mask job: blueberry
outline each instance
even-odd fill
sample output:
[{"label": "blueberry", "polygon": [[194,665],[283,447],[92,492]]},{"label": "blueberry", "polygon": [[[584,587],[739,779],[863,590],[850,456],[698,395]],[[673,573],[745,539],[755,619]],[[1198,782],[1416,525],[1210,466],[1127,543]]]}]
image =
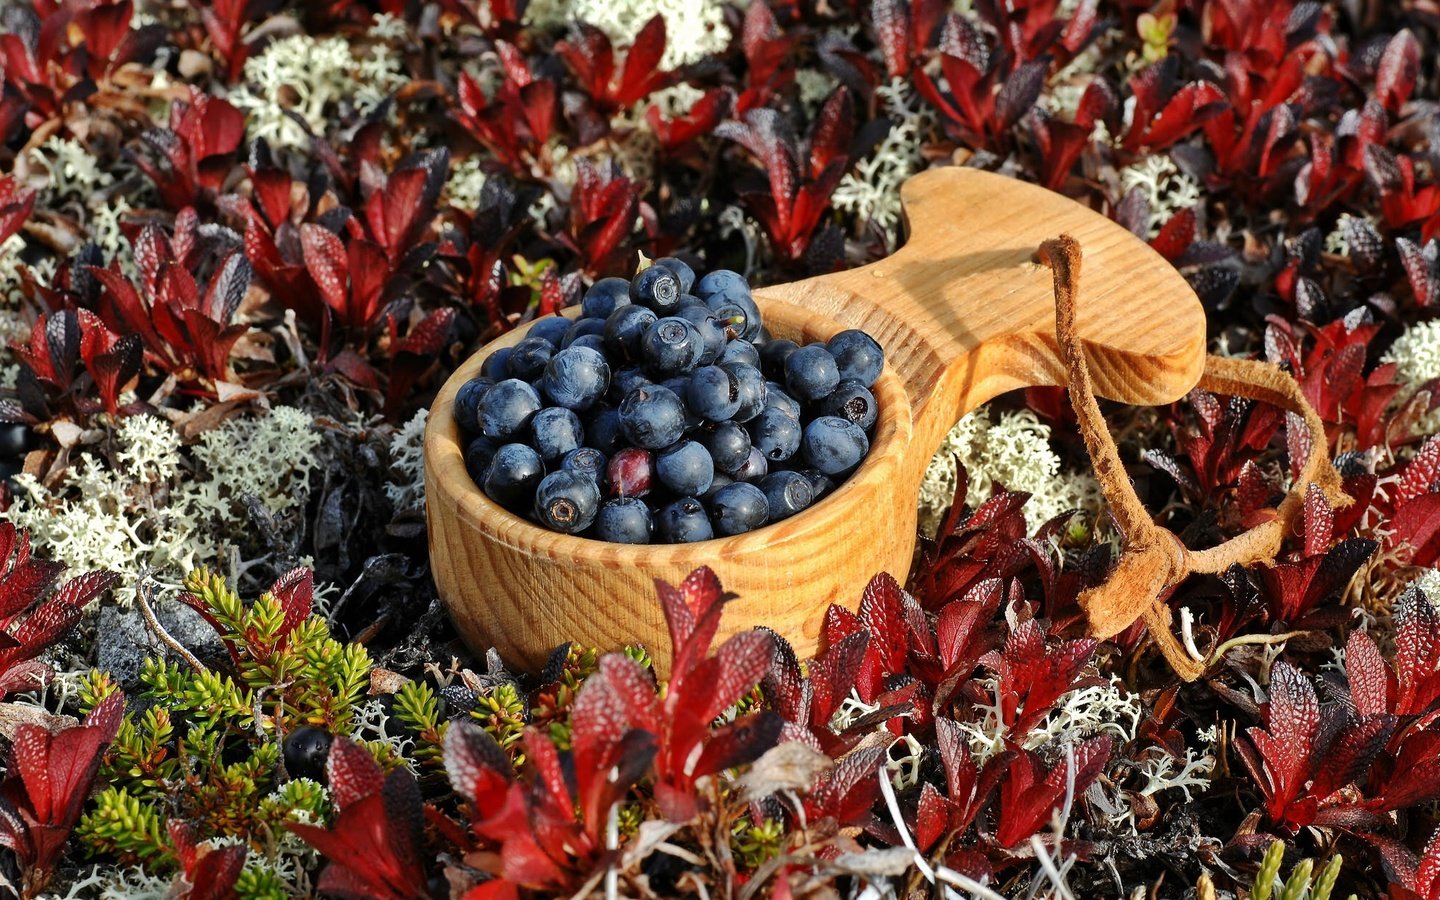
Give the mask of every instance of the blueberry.
[{"label": "blueberry", "polygon": [[716,361],[725,349],[727,342],[725,330],[719,324],[712,311],[700,302],[682,306],[676,311],[675,316],[688,320],[700,332],[703,342],[703,350],[699,361],[699,365],[708,365]]},{"label": "blueberry", "polygon": [[540,376],[557,348],[542,337],[526,337],[514,346],[508,365],[511,377],[529,382]]},{"label": "blueberry", "polygon": [[742,465],[732,472],[728,473],[737,481],[758,481],[768,474],[768,463],[764,454],[757,448],[752,447]]},{"label": "blueberry", "polygon": [[798,420],[802,417],[802,409],[801,404],[787,393],[784,386],[773,381],[765,383],[767,388],[765,406],[782,410],[792,417]]},{"label": "blueberry", "polygon": [[611,456],[607,464],[607,477],[611,493],[620,497],[640,497],[649,493],[656,479],[653,455],[645,449],[636,447],[629,447],[620,450]]},{"label": "blueberry", "polygon": [[503,347],[493,352],[486,359],[481,368],[481,375],[497,382],[513,376],[509,372],[508,362],[513,352],[513,347]]},{"label": "blueberry", "polygon": [[603,339],[605,320],[590,318],[582,318],[575,321],[565,334],[560,344],[560,348],[564,349],[574,345],[577,340],[586,337],[599,337]]},{"label": "blueberry", "polygon": [[721,324],[733,330],[738,337],[747,341],[753,341],[760,335],[762,327],[762,317],[758,307],[749,296],[727,295],[716,294],[706,300],[707,305],[713,310]]},{"label": "blueberry", "polygon": [[667,315],[679,305],[680,299],[684,293],[679,277],[669,267],[652,265],[637,275],[631,282],[630,293],[633,302],[651,309],[661,315]]},{"label": "blueberry", "polygon": [[528,427],[531,418],[542,406],[539,395],[529,383],[515,378],[511,378],[500,382],[490,388],[481,399],[478,408],[478,419],[481,433],[495,441],[505,441],[522,434]]},{"label": "blueberry", "polygon": [[498,448],[496,443],[483,435],[475,438],[467,444],[464,453],[464,460],[465,466],[472,479],[478,484],[483,483],[488,468]]},{"label": "blueberry", "polygon": [[532,501],[534,490],[544,475],[544,467],[542,459],[534,449],[525,444],[511,443],[502,446],[496,451],[485,476],[483,488],[490,498],[503,506],[522,509],[529,507]]},{"label": "blueberry", "polygon": [[568,534],[576,534],[590,526],[599,510],[600,492],[595,480],[579,472],[560,470],[548,474],[540,481],[535,493],[534,511],[537,518],[549,529]]},{"label": "blueberry", "polygon": [[656,523],[656,530],[663,543],[685,543],[708,540],[714,536],[713,528],[709,517],[700,501],[693,497],[683,497],[660,510]]},{"label": "blueberry", "polygon": [[784,339],[769,341],[760,354],[760,362],[762,370],[768,379],[779,381],[784,381],[785,362],[789,355],[800,347],[796,342]]},{"label": "blueberry", "polygon": [[827,476],[813,468],[803,468],[798,470],[811,484],[813,491],[813,504],[829,494],[835,489],[835,483]]},{"label": "blueberry", "polygon": [[606,472],[608,461],[606,454],[592,447],[581,446],[565,454],[560,463],[560,469],[567,471],[574,471],[588,476],[603,488],[607,485]]},{"label": "blueberry", "polygon": [[874,425],[878,412],[875,398],[868,388],[857,379],[842,379],[836,390],[822,400],[818,406],[822,414],[840,417],[852,422],[867,431]]},{"label": "blueberry", "polygon": [[581,421],[573,411],[560,407],[547,407],[537,412],[531,420],[531,443],[548,466],[552,466],[568,453],[580,447],[584,437]]},{"label": "blueberry", "polygon": [[536,319],[526,333],[526,338],[538,338],[547,341],[554,348],[559,348],[562,340],[573,324],[569,319],[559,315],[550,315]]},{"label": "blueberry", "polygon": [[604,330],[604,338],[612,360],[638,363],[641,358],[641,341],[646,331],[658,318],[654,312],[644,306],[632,305],[618,307],[606,320]]},{"label": "blueberry", "polygon": [[583,410],[591,406],[604,395],[609,386],[611,374],[609,366],[603,354],[593,349],[573,346],[555,353],[546,366],[543,382],[546,394],[556,405],[571,409]]},{"label": "blueberry", "polygon": [[632,391],[640,387],[655,384],[640,368],[632,367],[618,370],[612,376],[610,394],[617,402]]},{"label": "blueberry", "polygon": [[696,370],[690,378],[685,399],[690,409],[702,418],[712,422],[723,422],[732,418],[740,409],[740,396],[737,381],[730,372],[717,366],[706,366]]},{"label": "blueberry", "polygon": [[605,319],[618,307],[630,304],[629,281],[623,278],[610,277],[597,280],[586,292],[582,299],[582,317]]},{"label": "blueberry", "polygon": [[799,472],[786,470],[770,473],[760,481],[759,486],[766,496],[768,507],[768,519],[772,522],[781,520],[804,510],[815,501],[815,489],[809,479]]},{"label": "blueberry", "polygon": [[698,442],[691,440],[683,440],[660,452],[655,459],[655,469],[660,482],[676,494],[694,496],[702,494],[709,488],[715,472],[714,462],[708,451]]},{"label": "blueberry", "polygon": [[738,338],[728,341],[715,363],[719,364],[744,364],[759,368],[761,364],[760,353],[750,341]]},{"label": "blueberry", "polygon": [[722,535],[734,535],[754,530],[763,526],[768,521],[768,501],[764,492],[755,485],[742,482],[736,482],[715,492],[709,501],[715,527]]},{"label": "blueberry", "polygon": [[681,293],[688,294],[694,285],[696,276],[692,267],[676,257],[663,257],[653,260],[652,264],[656,266],[662,266],[671,270],[679,280]]},{"label": "blueberry", "polygon": [[802,401],[814,401],[822,399],[834,391],[840,379],[835,360],[822,344],[812,344],[796,350],[787,357],[785,365],[785,383],[791,395]]},{"label": "blueberry", "polygon": [[658,319],[645,332],[641,342],[642,357],[647,365],[662,373],[682,373],[691,371],[698,365],[705,348],[705,341],[698,328],[686,319],[676,316]]},{"label": "blueberry", "polygon": [[698,432],[698,438],[710,453],[718,470],[732,475],[743,467],[749,457],[752,445],[749,433],[745,428],[734,422],[721,422],[713,430]]},{"label": "blueberry", "polygon": [[636,498],[620,498],[607,501],[601,507],[594,524],[594,534],[598,539],[615,543],[638,544],[649,544],[652,538],[653,524],[650,510],[643,500]]},{"label": "blueberry", "polygon": [[464,433],[478,433],[480,429],[478,418],[478,406],[481,399],[488,390],[494,384],[493,380],[482,376],[468,380],[457,391],[454,403],[454,418]]},{"label": "blueberry", "polygon": [[766,456],[768,461],[777,462],[789,459],[799,450],[802,434],[802,428],[798,420],[790,416],[786,411],[772,407],[764,409],[749,425],[753,446]]},{"label": "blueberry", "polygon": [[566,349],[581,347],[594,350],[602,354],[607,353],[607,348],[604,342],[603,336],[598,334],[585,334],[577,337],[566,344]]},{"label": "blueberry", "polygon": [[[683,404],[688,392],[691,379],[689,375],[678,375],[663,380],[660,385],[674,392],[681,399]],[[685,430],[688,431],[702,424],[704,420],[687,405],[683,406],[685,411]]]},{"label": "blueberry", "polygon": [[763,377],[757,367],[743,364],[727,364],[723,366],[736,380],[740,406],[732,418],[738,422],[748,422],[759,414],[765,407],[767,390]]},{"label": "blueberry", "polygon": [[302,726],[290,732],[283,742],[283,755],[286,773],[292,778],[305,778],[322,783],[326,781],[326,766],[333,737],[325,730],[311,726]]},{"label": "blueberry", "polygon": [[645,449],[656,450],[666,447],[680,439],[685,429],[686,411],[683,403],[673,391],[661,386],[640,387],[628,394],[619,406],[621,425],[627,438],[634,444]]},{"label": "blueberry", "polygon": [[738,273],[728,269],[716,269],[701,277],[693,287],[693,293],[705,300],[713,295],[731,293],[748,296],[750,292],[750,286],[744,277]]},{"label": "blueberry", "polygon": [[582,419],[588,445],[607,454],[612,454],[625,446],[625,437],[618,410],[608,405],[595,404]]},{"label": "blueberry", "polygon": [[731,484],[735,483],[734,479],[722,472],[716,472],[709,488],[700,498],[708,503],[715,493],[721,489]]},{"label": "blueberry", "polygon": [[866,388],[872,387],[882,372],[884,364],[884,351],[876,340],[861,330],[850,329],[834,335],[827,344],[827,349],[836,361],[841,378],[858,380]]},{"label": "blueberry", "polygon": [[860,463],[869,450],[869,441],[862,429],[848,420],[833,416],[820,416],[805,426],[801,449],[805,461],[825,475],[834,476],[848,471]]}]

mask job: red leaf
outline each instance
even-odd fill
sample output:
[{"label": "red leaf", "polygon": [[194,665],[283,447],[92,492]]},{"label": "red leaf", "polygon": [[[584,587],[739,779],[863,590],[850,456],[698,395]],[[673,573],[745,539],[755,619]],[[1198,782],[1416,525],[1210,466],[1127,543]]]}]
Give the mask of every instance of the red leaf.
[{"label": "red leaf", "polygon": [[1395,678],[1381,656],[1374,642],[1366,633],[1356,630],[1351,633],[1347,643],[1345,665],[1352,702],[1360,716],[1382,715],[1391,711],[1391,698],[1395,690]]},{"label": "red leaf", "polygon": [[1421,47],[1409,28],[1400,30],[1388,43],[1377,68],[1375,91],[1376,98],[1391,112],[1399,113],[1412,90],[1419,72]]},{"label": "red leaf", "polygon": [[271,587],[271,592],[280,603],[285,616],[279,633],[286,636],[310,614],[313,600],[314,574],[310,567],[297,567],[282,575]]},{"label": "red leaf", "polygon": [[335,234],[322,226],[310,223],[300,225],[300,237],[306,266],[324,301],[339,316],[343,316],[348,310],[347,298],[348,264],[344,245]]},{"label": "red leaf", "polygon": [[379,793],[384,781],[384,773],[367,748],[343,737],[336,739],[332,745],[327,761],[327,774],[332,798],[338,811],[343,814],[347,807],[365,798]]}]

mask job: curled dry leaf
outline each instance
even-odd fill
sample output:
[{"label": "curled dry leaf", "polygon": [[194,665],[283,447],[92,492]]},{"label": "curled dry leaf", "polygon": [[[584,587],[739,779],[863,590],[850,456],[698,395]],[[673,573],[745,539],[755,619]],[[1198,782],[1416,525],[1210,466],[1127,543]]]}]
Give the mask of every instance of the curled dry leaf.
[{"label": "curled dry leaf", "polygon": [[787,741],[774,747],[761,756],[738,781],[746,801],[752,801],[784,791],[805,791],[812,787],[818,777],[834,764],[830,757],[798,741]]}]

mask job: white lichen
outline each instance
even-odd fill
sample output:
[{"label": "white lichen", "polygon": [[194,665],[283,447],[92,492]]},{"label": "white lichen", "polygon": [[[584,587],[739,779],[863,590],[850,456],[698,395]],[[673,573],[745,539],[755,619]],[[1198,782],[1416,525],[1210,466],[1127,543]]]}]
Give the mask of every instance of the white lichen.
[{"label": "white lichen", "polygon": [[854,214],[862,226],[872,225],[882,233],[892,245],[897,235],[901,212],[900,186],[925,165],[921,150],[924,137],[933,124],[933,113],[906,79],[897,78],[877,88],[876,93],[882,102],[884,113],[892,122],[891,128],[870,156],[855,162],[839,183],[832,197],[832,203],[838,209]]},{"label": "white lichen", "polygon": [[380,697],[372,697],[355,706],[352,718],[353,735],[355,739],[382,743],[389,746],[398,760],[402,761],[412,774],[419,774],[413,759],[414,738],[408,735],[403,725],[396,720],[391,720]]},{"label": "white lichen", "polygon": [[646,23],[658,13],[666,23],[667,43],[660,65],[664,69],[673,69],[723,52],[730,43],[731,34],[724,22],[725,3],[718,0],[533,0],[526,9],[525,24],[545,28],[556,28],[571,22],[581,21],[599,28],[618,46],[629,46]]},{"label": "white lichen", "polygon": [[88,200],[96,191],[113,183],[114,176],[100,167],[98,158],[79,142],[54,135],[29,151],[30,159],[46,171],[48,179],[40,198],[50,204],[67,197]]},{"label": "white lichen", "polygon": [[[1408,326],[1381,358],[1381,363],[1395,363],[1395,378],[1403,387],[1392,402],[1397,405],[1405,402],[1429,382],[1440,378],[1440,318]],[[1423,417],[1417,425],[1417,431],[1422,434],[1440,433],[1440,410],[1435,410]]]},{"label": "white lichen", "polygon": [[1146,710],[1140,698],[1124,689],[1118,676],[1112,675],[1107,683],[1074,689],[1063,694],[1043,720],[1022,736],[1012,734],[1002,718],[997,679],[992,675],[980,680],[994,702],[974,704],[976,719],[959,724],[978,764],[982,764],[1003,750],[1007,739],[1031,750],[1072,746],[1101,733],[1111,733],[1123,741],[1133,741]]},{"label": "white lichen", "polygon": [[404,82],[402,63],[386,45],[379,43],[354,49],[344,37],[317,38],[299,33],[272,42],[264,52],[245,61],[243,85],[228,96],[229,101],[247,114],[247,130],[251,138],[264,138],[277,146],[305,147],[310,142],[303,129],[285,114],[287,110],[298,114],[316,134],[324,134],[333,118],[332,106],[347,105],[362,115],[371,111]]},{"label": "white lichen", "polygon": [[38,551],[79,571],[107,568],[121,574],[120,601],[129,603],[142,572],[153,571],[160,583],[173,584],[201,563],[225,569],[233,549],[250,542],[243,498],[253,496],[274,515],[302,507],[307,498],[309,476],[320,439],[308,414],[288,407],[278,407],[263,418],[234,418],[203,435],[199,444],[185,451],[170,425],[152,416],[129,416],[114,430],[114,468],[101,456],[82,451],[59,485],[49,488],[27,473],[15,476],[15,501],[0,517],[28,531]]},{"label": "white lichen", "polygon": [[393,435],[389,447],[391,458],[391,479],[385,486],[386,494],[396,512],[418,512],[424,510],[423,443],[428,411],[422,408]]},{"label": "white lichen", "polygon": [[1433,605],[1440,607],[1440,569],[1432,568],[1427,568],[1422,570],[1412,583],[1414,587],[1418,588]]},{"label": "white lichen", "polygon": [[1121,189],[1125,193],[1138,188],[1149,203],[1148,237],[1157,236],[1161,226],[1180,210],[1199,206],[1202,200],[1199,184],[1183,173],[1167,155],[1157,153],[1120,170]]},{"label": "white lichen", "polygon": [[1098,482],[1088,474],[1062,471],[1060,459],[1049,445],[1050,431],[1028,408],[992,417],[988,405],[966,414],[950,431],[928,465],[919,493],[919,515],[921,530],[933,536],[954,496],[957,476],[956,457],[963,464],[968,476],[967,502],[974,507],[988,497],[995,485],[1032,494],[1024,509],[1026,520],[1032,530],[1069,508],[1098,512],[1102,499]]},{"label": "white lichen", "polygon": [[481,165],[481,154],[472,154],[454,162],[444,188],[444,198],[450,205],[463,210],[472,211],[478,208],[487,177]]}]

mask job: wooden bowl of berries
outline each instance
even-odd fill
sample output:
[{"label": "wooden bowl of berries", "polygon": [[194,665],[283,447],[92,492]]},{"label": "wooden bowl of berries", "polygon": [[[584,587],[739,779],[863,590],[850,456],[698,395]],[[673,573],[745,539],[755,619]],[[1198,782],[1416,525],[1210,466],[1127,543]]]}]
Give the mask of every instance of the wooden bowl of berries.
[{"label": "wooden bowl of berries", "polygon": [[1172,403],[1197,384],[1204,362],[1205,314],[1184,278],[1149,246],[1116,223],[1053,192],[997,175],[953,166],[915,175],[901,189],[910,240],[891,257],[865,267],[754,291],[734,272],[695,273],[678,260],[660,260],[631,280],[601,279],[578,308],[530,322],[481,349],[449,378],[433,404],[425,440],[425,476],[431,559],[438,589],[464,639],[477,651],[495,646],[509,662],[538,670],[556,644],[570,639],[604,649],[642,642],[666,672],[669,643],[654,580],[677,583],[698,566],[710,566],[736,598],[727,608],[720,638],[761,624],[776,630],[804,657],[816,651],[823,610],[831,603],[858,604],[860,589],[877,572],[907,573],[914,553],[918,483],[944,434],[963,414],[1008,389],[1064,383],[1049,271],[1033,261],[1040,242],[1066,231],[1084,246],[1087,282],[1077,325],[1099,395],[1134,405]]}]

